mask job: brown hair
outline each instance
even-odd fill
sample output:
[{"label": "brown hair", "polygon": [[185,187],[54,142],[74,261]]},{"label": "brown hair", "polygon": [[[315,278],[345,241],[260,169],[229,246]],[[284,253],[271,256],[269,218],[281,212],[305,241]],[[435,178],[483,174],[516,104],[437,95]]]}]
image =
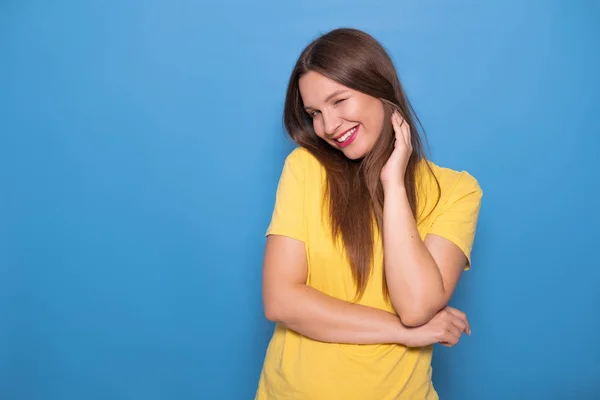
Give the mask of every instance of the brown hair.
[{"label": "brown hair", "polygon": [[[374,218],[377,223],[377,229],[382,233],[384,195],[380,177],[380,172],[393,151],[394,134],[390,119],[394,110],[398,110],[411,130],[413,152],[409,160],[405,177],[405,185],[413,215],[417,214],[417,186],[415,177],[418,164],[425,156],[421,138],[415,122],[419,122],[398,78],[393,62],[381,44],[367,33],[355,29],[341,28],[329,32],[316,39],[303,50],[291,74],[284,106],[284,125],[292,140],[315,156],[325,168],[327,185],[325,192],[329,207],[329,214],[333,237],[342,239],[348,256],[356,286],[356,294],[359,299],[364,292],[371,272],[374,243]],[[362,160],[350,160],[315,134],[312,120],[304,108],[299,89],[299,78],[309,71],[317,72],[347,87],[380,99],[383,103],[385,118],[382,131],[372,150]],[[383,290],[388,299],[388,291],[384,273]]]}]

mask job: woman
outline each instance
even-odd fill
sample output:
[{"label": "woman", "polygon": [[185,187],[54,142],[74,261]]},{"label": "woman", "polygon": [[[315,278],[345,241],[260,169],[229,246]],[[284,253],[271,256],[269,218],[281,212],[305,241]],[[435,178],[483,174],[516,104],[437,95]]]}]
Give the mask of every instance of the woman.
[{"label": "woman", "polygon": [[303,51],[291,75],[284,110],[285,127],[299,147],[287,157],[279,183],[273,215],[267,234],[263,278],[263,295],[266,318],[277,323],[266,354],[256,399],[311,399],[336,400],[437,399],[438,395],[432,386],[430,365],[433,343],[454,346],[463,333],[470,334],[469,323],[464,313],[447,306],[463,270],[468,269],[482,193],[477,181],[470,174],[440,167],[426,160],[413,111],[399,81],[392,62],[381,45],[367,33],[351,29],[338,29],[321,36]]}]

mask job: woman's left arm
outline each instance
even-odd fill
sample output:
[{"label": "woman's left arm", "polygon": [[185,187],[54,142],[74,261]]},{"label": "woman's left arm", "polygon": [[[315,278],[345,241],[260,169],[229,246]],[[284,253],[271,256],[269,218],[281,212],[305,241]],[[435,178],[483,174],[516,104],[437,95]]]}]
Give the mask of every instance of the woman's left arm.
[{"label": "woman's left arm", "polygon": [[385,196],[383,222],[383,236],[386,279],[392,303],[403,324],[410,326],[419,326],[429,321],[437,312],[448,304],[467,261],[466,256],[460,248],[447,239],[434,235],[427,235],[425,241],[421,239],[410,206],[405,188],[401,185],[388,185],[385,189]]},{"label": "woman's left arm", "polygon": [[384,190],[383,231],[385,274],[392,303],[403,324],[407,326],[418,326],[426,323],[441,309],[446,306],[451,297],[468,260],[478,214],[481,195],[480,188],[474,179],[459,180],[454,191],[447,202],[449,206],[444,215],[437,218],[425,239],[421,239],[409,202],[404,182],[407,165],[412,153],[411,135],[410,128],[397,112],[393,114],[392,122],[396,136],[395,148],[381,173],[381,178]]}]

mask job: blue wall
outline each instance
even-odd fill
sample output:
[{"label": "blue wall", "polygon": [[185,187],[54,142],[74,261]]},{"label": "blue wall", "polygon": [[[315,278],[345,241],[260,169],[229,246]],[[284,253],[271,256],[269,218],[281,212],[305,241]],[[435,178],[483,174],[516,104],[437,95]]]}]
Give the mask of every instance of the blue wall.
[{"label": "blue wall", "polygon": [[2,1],[0,10],[0,399],[251,399],[272,325],[262,317],[260,279],[264,236],[282,163],[291,146],[282,134],[281,111],[288,74],[302,47],[321,32],[343,25],[368,30],[388,47],[428,134],[434,161],[445,166],[468,170],[478,178],[485,192],[472,270],[464,276],[452,304],[468,312],[474,333],[454,349],[436,348],[433,379],[443,399],[591,399],[600,397],[600,312],[598,241],[600,180],[595,169],[600,142],[600,7],[592,1],[493,1],[483,4],[382,1],[370,6],[332,0],[236,2],[150,1]]}]

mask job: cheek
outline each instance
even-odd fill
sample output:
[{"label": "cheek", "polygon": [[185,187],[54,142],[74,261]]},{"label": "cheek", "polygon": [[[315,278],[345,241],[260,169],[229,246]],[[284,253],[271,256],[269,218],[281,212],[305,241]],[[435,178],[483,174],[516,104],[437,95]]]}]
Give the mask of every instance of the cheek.
[{"label": "cheek", "polygon": [[371,124],[372,122],[372,128],[377,136],[379,136],[382,130],[383,126],[383,122],[384,114],[382,113],[373,115],[372,119]]},{"label": "cheek", "polygon": [[379,136],[382,130],[383,125],[383,121],[384,115],[383,106],[376,104],[374,106],[369,108],[368,121],[369,129],[373,135]]},{"label": "cheek", "polygon": [[362,111],[364,110],[359,101],[354,101],[352,102],[348,102],[343,109],[342,112],[344,119],[352,121],[357,121],[364,120],[365,115]]},{"label": "cheek", "polygon": [[313,118],[313,128],[317,136],[324,138],[324,130],[322,122],[319,118],[315,118],[314,120]]},{"label": "cheek", "polygon": [[374,108],[372,103],[361,98],[348,103],[344,108],[342,112],[344,119],[354,122],[358,122],[364,125],[370,134],[376,127],[373,122],[378,121],[379,117],[377,113],[377,109]]}]

